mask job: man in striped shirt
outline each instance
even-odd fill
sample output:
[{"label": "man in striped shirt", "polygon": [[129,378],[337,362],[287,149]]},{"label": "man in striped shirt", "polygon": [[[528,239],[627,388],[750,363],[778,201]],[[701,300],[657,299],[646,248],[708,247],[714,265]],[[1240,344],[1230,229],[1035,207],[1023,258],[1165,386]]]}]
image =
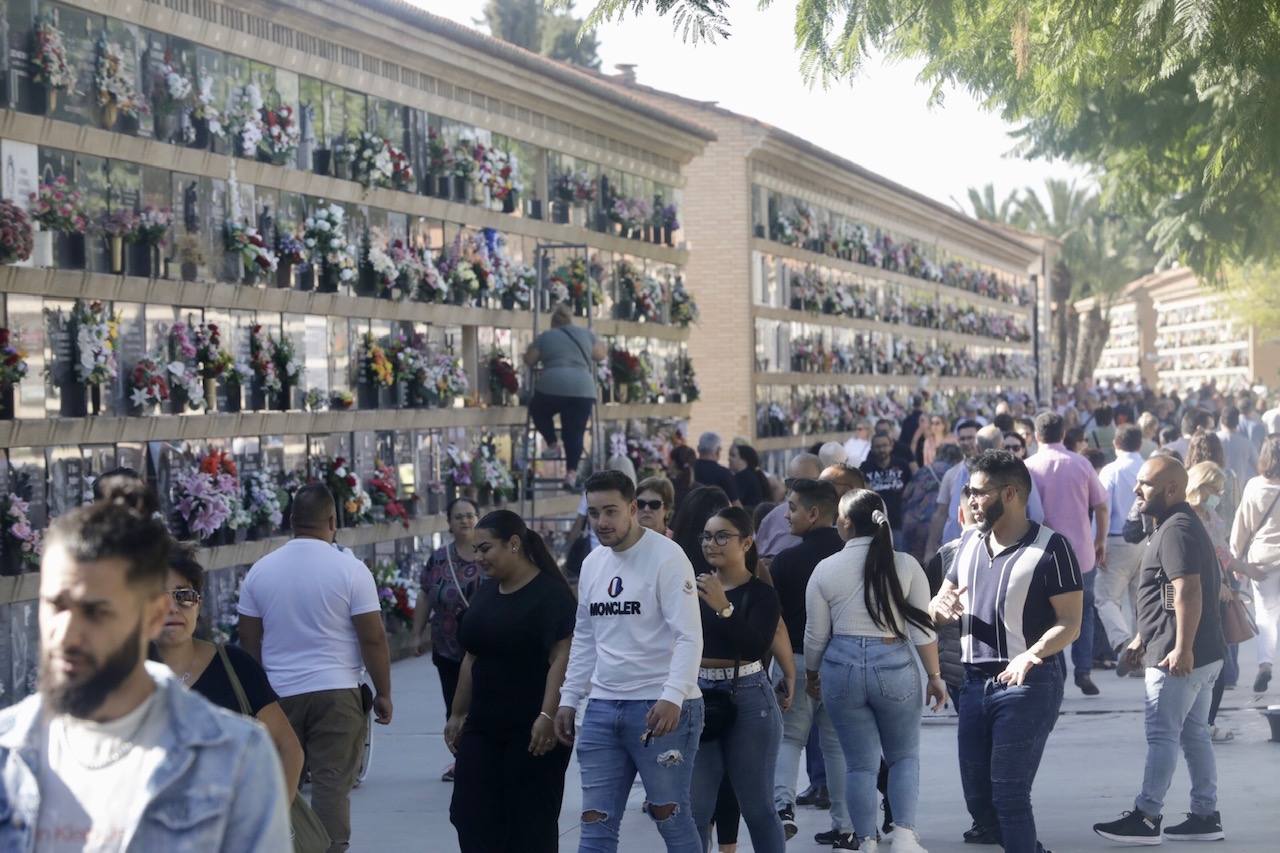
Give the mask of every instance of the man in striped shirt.
[{"label": "man in striped shirt", "polygon": [[1006,853],[1044,853],[1036,834],[1029,794],[1047,738],[1055,725],[1062,699],[1066,668],[1061,654],[1079,634],[1083,602],[1081,573],[1073,549],[1063,536],[1027,518],[1026,506],[1032,480],[1023,462],[1006,450],[982,452],[970,465],[970,479],[963,496],[976,527],[965,531],[945,581],[929,610],[937,623],[961,622],[962,656],[965,669],[958,733],[960,768],[967,806],[975,824],[965,835],[966,843],[1002,843]]}]

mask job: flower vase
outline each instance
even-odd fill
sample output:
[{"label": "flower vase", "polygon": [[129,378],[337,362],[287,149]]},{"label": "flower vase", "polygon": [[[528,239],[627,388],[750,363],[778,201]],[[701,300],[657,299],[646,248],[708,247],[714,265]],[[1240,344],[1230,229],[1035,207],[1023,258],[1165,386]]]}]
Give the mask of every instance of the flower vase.
[{"label": "flower vase", "polygon": [[565,202],[556,200],[551,202],[552,224],[568,225],[570,217],[569,211],[570,211],[569,205]]},{"label": "flower vase", "polygon": [[223,410],[227,413],[238,413],[242,411],[243,401],[243,387],[239,381],[227,381],[224,386],[225,390],[225,404]]},{"label": "flower vase", "polygon": [[259,277],[259,266],[255,263],[249,263],[243,265],[243,274],[241,282],[246,285],[253,286],[257,284]]},{"label": "flower vase", "polygon": [[85,237],[84,233],[68,232],[56,232],[54,237],[55,243],[55,261],[57,266],[62,269],[83,270],[86,265],[86,252]]},{"label": "flower vase", "polygon": [[443,200],[448,200],[450,196],[451,178],[446,175],[436,175],[431,178],[432,195]]},{"label": "flower vase", "polygon": [[117,123],[119,116],[119,108],[117,104],[113,103],[108,103],[101,108],[101,115],[103,128],[107,130],[113,130]]},{"label": "flower vase", "polygon": [[656,225],[648,226],[650,230],[651,242],[656,245],[662,245],[664,241],[663,238],[663,227]]},{"label": "flower vase", "polygon": [[46,99],[45,116],[53,116],[57,109],[58,105],[58,100],[59,90],[55,87],[51,86],[47,86],[45,91]]},{"label": "flower vase", "polygon": [[249,527],[248,537],[250,541],[260,541],[270,538],[272,531],[269,522],[258,522]]},{"label": "flower vase", "polygon": [[263,411],[267,409],[267,391],[260,380],[255,379],[251,386],[249,398],[249,402],[250,408],[254,411]]},{"label": "flower vase", "polygon": [[292,408],[293,386],[287,382],[282,382],[281,389],[276,395],[274,408],[279,411],[288,411]]},{"label": "flower vase", "polygon": [[217,381],[213,378],[204,378],[203,382],[205,405],[205,410],[207,414],[216,413],[218,409],[217,404]]},{"label": "flower vase", "polygon": [[34,266],[38,268],[49,268],[54,266],[53,240],[54,232],[43,230],[36,230],[33,234],[33,246],[31,259]]},{"label": "flower vase", "polygon": [[93,383],[89,385],[89,408],[88,412],[90,416],[98,416],[102,414],[102,386],[98,383]]},{"label": "flower vase", "polygon": [[539,220],[543,220],[543,202],[539,199],[531,199],[526,202],[525,207],[529,218]]},{"label": "flower vase", "polygon": [[235,283],[239,282],[244,278],[245,274],[244,262],[243,257],[239,251],[224,252],[221,278],[225,281]]},{"label": "flower vase", "polygon": [[207,150],[211,148],[211,139],[212,135],[210,131],[208,120],[203,118],[192,118],[193,134],[194,138],[190,146],[191,147],[198,150]]},{"label": "flower vase", "polygon": [[333,158],[334,173],[334,177],[340,180],[346,180],[350,179],[350,164],[346,159],[338,157]]},{"label": "flower vase", "polygon": [[461,203],[467,203],[469,195],[469,189],[470,179],[467,177],[454,175],[452,179],[451,194],[452,200]]},{"label": "flower vase", "polygon": [[175,415],[181,415],[187,408],[189,399],[185,390],[176,383],[170,388],[169,407],[169,413]]},{"label": "flower vase", "polygon": [[332,159],[332,154],[331,149],[319,148],[312,151],[312,170],[315,174],[326,176],[330,174],[331,163]]},{"label": "flower vase", "polygon": [[161,110],[155,111],[155,124],[154,133],[157,140],[168,143],[179,137],[181,126],[181,113],[174,109]]},{"label": "flower vase", "polygon": [[508,214],[514,213],[516,208],[516,193],[510,190],[502,200],[502,212]]},{"label": "flower vase", "polygon": [[24,573],[21,546],[12,536],[4,535],[0,540],[0,576],[16,576]]},{"label": "flower vase", "polygon": [[88,398],[88,390],[85,384],[78,382],[70,382],[60,386],[60,416],[70,418],[83,417],[87,416]]},{"label": "flower vase", "polygon": [[379,289],[379,276],[368,263],[362,263],[360,267],[357,280],[356,295],[369,297],[376,296]]},{"label": "flower vase", "polygon": [[197,280],[198,274],[198,266],[194,263],[184,261],[181,265],[181,272],[182,280],[186,282],[192,282]]},{"label": "flower vase", "polygon": [[113,236],[108,237],[110,253],[111,271],[114,274],[124,274],[124,241],[123,236]]},{"label": "flower vase", "polygon": [[0,421],[10,421],[14,419],[15,415],[15,396],[16,388],[14,384],[10,383],[4,383],[0,385]]},{"label": "flower vase", "polygon": [[471,204],[476,205],[483,204],[485,200],[485,191],[484,186],[479,179],[471,179],[469,186],[469,200]]},{"label": "flower vase", "polygon": [[127,262],[129,275],[145,278],[157,277],[158,270],[153,264],[154,258],[150,244],[140,242],[128,243]]},{"label": "flower vase", "polygon": [[359,410],[375,410],[379,408],[380,396],[379,398],[378,387],[368,382],[361,382],[357,384],[357,398],[356,405]]},{"label": "flower vase", "polygon": [[377,386],[378,400],[378,404],[377,408],[390,410],[399,408],[398,403],[397,389],[395,385],[389,386],[380,384]]},{"label": "flower vase", "polygon": [[516,302],[514,294],[510,292],[505,292],[501,294],[500,301],[502,309],[510,311],[516,309]]},{"label": "flower vase", "polygon": [[283,260],[278,263],[275,282],[277,287],[281,289],[291,289],[293,284],[293,264]]},{"label": "flower vase", "polygon": [[667,247],[673,247],[673,230],[671,226],[664,225],[662,229],[663,235],[663,241]]},{"label": "flower vase", "polygon": [[339,275],[339,271],[327,264],[321,264],[319,268],[319,281],[317,287],[317,292],[328,293],[335,293],[338,291]]}]

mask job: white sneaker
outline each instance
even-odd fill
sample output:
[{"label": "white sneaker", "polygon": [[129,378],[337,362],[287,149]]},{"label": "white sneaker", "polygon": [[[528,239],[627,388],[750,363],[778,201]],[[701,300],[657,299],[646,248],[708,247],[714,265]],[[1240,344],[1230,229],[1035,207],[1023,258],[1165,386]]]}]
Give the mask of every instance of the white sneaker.
[{"label": "white sneaker", "polygon": [[895,826],[892,833],[894,853],[928,853],[920,844],[918,833],[909,828]]},{"label": "white sneaker", "polygon": [[878,853],[879,849],[879,845],[876,839],[871,837],[860,840],[858,848],[859,853]]}]

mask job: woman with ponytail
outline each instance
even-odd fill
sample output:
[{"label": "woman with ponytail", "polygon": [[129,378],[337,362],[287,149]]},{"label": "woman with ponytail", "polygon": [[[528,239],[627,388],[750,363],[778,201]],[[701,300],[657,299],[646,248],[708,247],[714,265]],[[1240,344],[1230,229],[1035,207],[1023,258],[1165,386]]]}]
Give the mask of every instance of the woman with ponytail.
[{"label": "woman with ponytail", "polygon": [[927,694],[935,710],[945,704],[947,693],[940,671],[936,638],[927,610],[930,596],[926,574],[913,557],[893,550],[889,521],[882,498],[872,490],[851,490],[840,500],[837,527],[846,546],[816,566],[806,591],[807,615],[804,645],[809,693],[822,698],[836,728],[847,765],[846,799],[862,853],[877,851],[877,777],[882,755],[889,769],[888,798],[895,821],[892,833],[893,853],[924,853],[915,830],[919,780],[919,734],[922,712],[920,677],[909,643],[915,645],[928,674]]},{"label": "woman with ponytail", "polygon": [[575,597],[541,537],[514,512],[498,509],[485,515],[475,527],[474,544],[481,566],[492,581],[478,587],[460,624],[459,637],[465,652],[456,693],[443,737],[456,758],[455,785],[450,812],[462,853],[485,853],[557,851],[564,775],[570,759],[570,748],[558,744],[552,729],[567,665],[576,612]]}]

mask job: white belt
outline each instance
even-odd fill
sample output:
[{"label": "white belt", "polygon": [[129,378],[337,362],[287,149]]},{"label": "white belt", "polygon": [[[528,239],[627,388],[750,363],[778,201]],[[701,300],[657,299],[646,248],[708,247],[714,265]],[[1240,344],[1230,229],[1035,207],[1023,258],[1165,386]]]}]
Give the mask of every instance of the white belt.
[{"label": "white belt", "polygon": [[[734,678],[734,667],[725,667],[721,668],[699,668],[698,677],[705,680],[714,681],[730,680]],[[737,670],[738,677],[741,677],[761,672],[765,669],[760,661],[754,661],[740,664]]]}]

